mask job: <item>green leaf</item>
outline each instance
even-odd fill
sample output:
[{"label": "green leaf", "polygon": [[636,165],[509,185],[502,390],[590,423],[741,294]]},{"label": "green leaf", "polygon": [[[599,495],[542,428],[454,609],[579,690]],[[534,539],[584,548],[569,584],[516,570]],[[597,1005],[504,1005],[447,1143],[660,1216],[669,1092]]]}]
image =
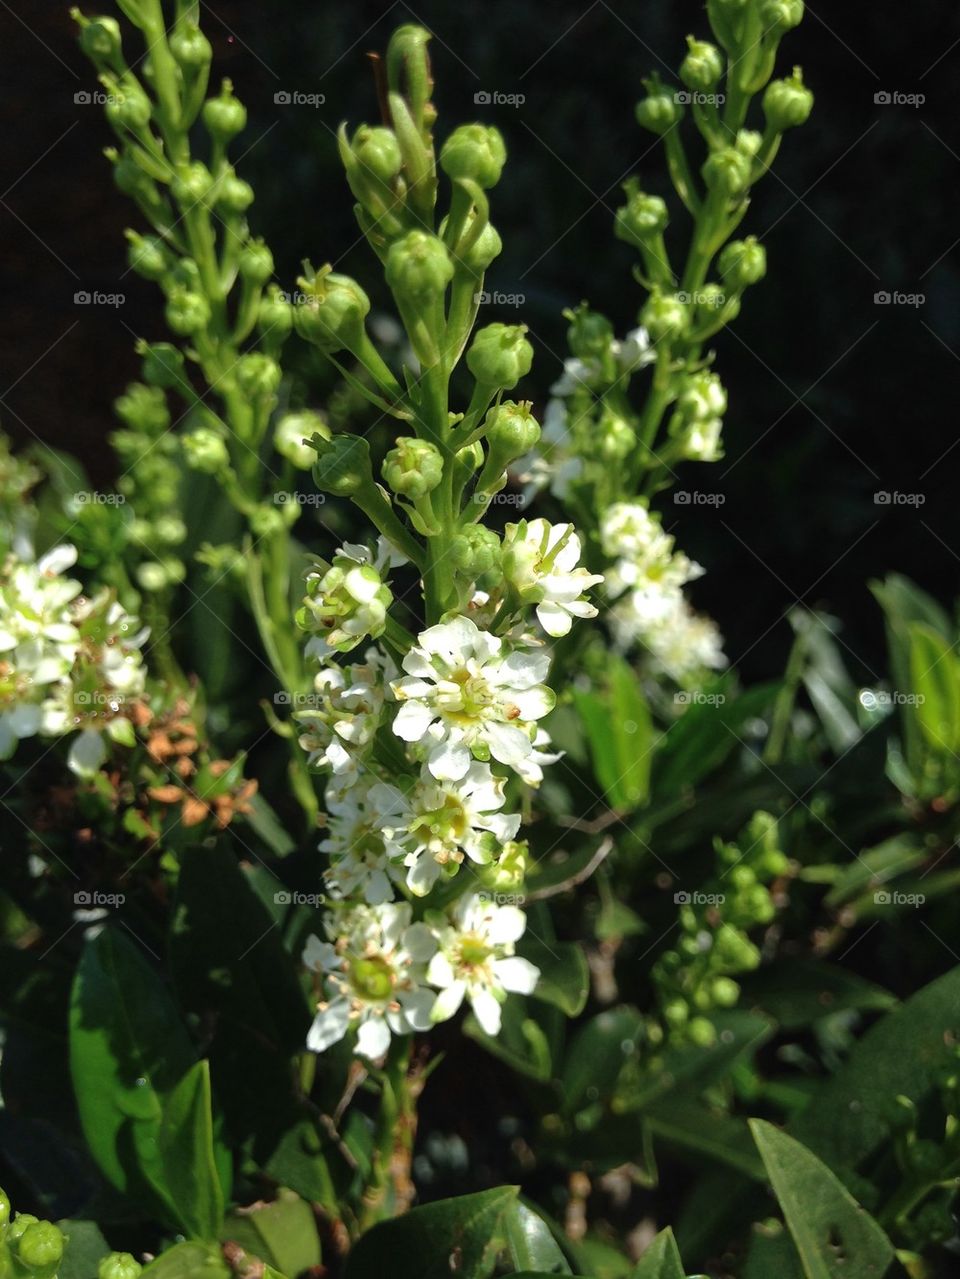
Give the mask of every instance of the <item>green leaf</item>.
[{"label": "green leaf", "polygon": [[643,1019],[637,1010],[629,1007],[621,1007],[606,1010],[579,1027],[571,1042],[563,1063],[561,1079],[563,1097],[562,1110],[564,1114],[573,1114],[583,1102],[592,1102],[611,1095],[624,1064],[636,1050],[643,1030]]},{"label": "green leaf", "polygon": [[489,1052],[517,1072],[540,1082],[549,1081],[552,1071],[552,1057],[549,1040],[538,1019],[530,1015],[527,999],[511,994],[503,1008],[501,1031],[498,1036],[492,1037],[486,1034],[472,1015],[468,1016],[463,1024],[465,1033]]},{"label": "green leaf", "polygon": [[574,690],[574,703],[580,715],[589,745],[595,774],[611,807],[621,811],[631,811],[645,802],[648,796],[653,753],[654,731],[651,715],[639,678],[624,658],[610,654],[608,658],[607,685],[601,692]]},{"label": "green leaf", "polygon": [[881,1279],[894,1257],[893,1248],[883,1230],[853,1198],[832,1172],[802,1144],[764,1121],[751,1120],[750,1127],[799,1254],[807,1279],[843,1279],[855,1272],[857,1279]]},{"label": "green leaf", "polygon": [[685,1273],[679,1251],[676,1244],[672,1230],[668,1227],[657,1236],[646,1250],[632,1273],[631,1279],[685,1279]]},{"label": "green leaf", "polygon": [[697,1100],[697,1095],[678,1091],[643,1111],[644,1120],[654,1136],[693,1155],[697,1164],[706,1158],[735,1169],[755,1180],[763,1180],[763,1167],[755,1152],[748,1128],[742,1119],[720,1112],[713,1112]]},{"label": "green leaf", "polygon": [[953,754],[960,748],[960,670],[951,645],[929,626],[921,623],[914,623],[909,626],[911,691],[917,698],[915,713],[922,735],[936,755]]},{"label": "green leaf", "polygon": [[781,963],[770,964],[742,978],[742,1004],[758,1007],[774,1019],[782,1029],[794,1030],[808,1025],[837,1010],[886,1011],[898,1004],[896,997],[887,990],[847,969],[821,961],[792,959]]},{"label": "green leaf", "polygon": [[231,1273],[219,1249],[195,1242],[181,1242],[173,1246],[144,1268],[140,1279],[230,1279]]},{"label": "green leaf", "polygon": [[216,1240],[223,1219],[224,1195],[221,1185],[215,1146],[209,1067],[208,1061],[200,1061],[186,1073],[165,1104],[158,1142],[162,1162],[164,1188],[179,1220],[189,1235],[200,1240]]},{"label": "green leaf", "polygon": [[520,1271],[554,1275],[571,1273],[570,1267],[549,1226],[537,1212],[518,1201],[505,1218],[506,1237],[511,1261]]},{"label": "green leaf", "polygon": [[804,1279],[800,1261],[788,1231],[777,1218],[768,1222],[754,1224],[752,1231],[742,1279],[769,1279],[773,1275],[779,1279]]},{"label": "green leaf", "polygon": [[288,1190],[281,1189],[276,1200],[253,1211],[246,1210],[241,1214],[232,1214],[223,1225],[221,1239],[239,1243],[243,1248],[287,1276],[296,1276],[321,1265],[321,1252],[315,1217],[310,1204]]},{"label": "green leaf", "polygon": [[110,1246],[94,1221],[64,1219],[56,1223],[66,1238],[63,1257],[58,1270],[57,1279],[91,1279],[96,1276],[99,1261],[111,1252]]},{"label": "green leaf", "polygon": [[530,936],[529,931],[517,946],[518,953],[540,968],[540,976],[532,997],[556,1006],[569,1017],[576,1017],[583,1010],[589,994],[590,980],[586,957],[580,945],[566,942],[544,942]]},{"label": "green leaf", "polygon": [[488,1279],[493,1274],[499,1254],[505,1246],[507,1217],[517,1202],[517,1187],[501,1187],[487,1191],[438,1202],[414,1209],[402,1217],[376,1225],[362,1236],[349,1255],[345,1279],[450,1279],[451,1274],[460,1279]]},{"label": "green leaf", "polygon": [[75,977],[70,1010],[70,1065],[81,1123],[89,1148],[109,1182],[122,1193],[155,1206],[158,1198],[166,1202],[158,1141],[165,1107],[183,1076],[195,1065],[195,1055],[185,1028],[164,985],[134,945],[115,929],[106,929],[86,944]]},{"label": "green leaf", "polygon": [[855,1045],[842,1067],[818,1091],[814,1102],[791,1123],[790,1132],[832,1168],[872,1207],[867,1184],[851,1174],[872,1162],[891,1134],[886,1111],[889,1098],[904,1094],[918,1105],[937,1088],[939,1072],[953,1059],[951,1045],[960,1039],[960,966],[930,984],[880,1020]]}]

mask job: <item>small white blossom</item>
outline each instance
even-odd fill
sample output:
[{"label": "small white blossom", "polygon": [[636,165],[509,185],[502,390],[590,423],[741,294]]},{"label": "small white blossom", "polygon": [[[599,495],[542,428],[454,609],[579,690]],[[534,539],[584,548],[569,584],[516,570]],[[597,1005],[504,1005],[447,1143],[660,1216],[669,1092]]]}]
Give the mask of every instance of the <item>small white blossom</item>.
[{"label": "small white blossom", "polygon": [[481,629],[469,618],[460,617],[424,630],[402,663],[406,675],[391,685],[400,706],[393,723],[393,732],[408,744],[426,743],[428,769],[435,778],[455,780],[465,776],[473,758],[494,759],[522,773],[524,762],[533,753],[534,722],[548,713],[556,703],[553,693],[542,683],[549,669],[549,655],[517,651],[504,654],[503,640]]},{"label": "small white blossom", "polygon": [[579,566],[581,543],[571,524],[552,524],[543,518],[506,525],[503,541],[503,564],[508,583],[524,602],[535,603],[538,621],[548,636],[559,637],[568,634],[573,618],[590,618],[597,615],[597,608],[583,597],[583,593],[592,586],[603,581],[602,575],[592,574]]},{"label": "small white blossom", "polygon": [[499,846],[515,838],[520,826],[520,816],[501,813],[505,801],[504,780],[493,775],[487,764],[471,762],[463,778],[439,781],[425,768],[408,797],[397,788],[384,783],[371,787],[370,801],[379,807],[388,856],[401,861],[407,868],[407,887],[417,896],[426,896],[443,872],[454,874],[465,858],[479,865],[490,864]]},{"label": "small white blossom", "polygon": [[364,545],[345,543],[334,556],[331,563],[318,562],[306,577],[307,593],[297,617],[298,625],[313,633],[306,646],[307,656],[323,660],[332,652],[349,652],[366,638],[378,638],[385,628],[388,609],[394,598],[385,578],[390,567],[404,558],[381,537],[375,551]]},{"label": "small white blossom", "polygon": [[332,864],[324,875],[324,881],[331,898],[339,900],[359,895],[370,905],[380,905],[394,899],[394,885],[403,879],[402,870],[387,857],[382,825],[388,813],[371,801],[370,792],[376,781],[369,778],[354,778],[342,789],[331,785],[326,792],[327,835],[318,848],[330,857]]},{"label": "small white blossom", "polygon": [[303,954],[304,964],[319,975],[324,991],[306,1042],[309,1050],[320,1053],[341,1040],[349,1030],[357,1033],[356,1052],[373,1061],[387,1053],[393,1034],[404,1035],[429,1028],[433,994],[422,985],[426,966],[436,949],[436,941],[427,925],[413,922],[409,903],[346,908],[330,913],[324,921],[329,942],[310,935]]},{"label": "small white blossom", "polygon": [[331,664],[324,665],[314,678],[314,704],[309,710],[296,712],[294,717],[304,728],[298,742],[308,753],[308,766],[328,768],[335,776],[355,775],[368,751],[381,721],[384,705],[389,695],[389,682],[397,671],[390,658],[375,647],[370,647],[364,655],[364,662],[342,667]]},{"label": "small white blossom", "polygon": [[515,954],[515,944],[525,931],[526,918],[522,910],[514,906],[499,906],[479,893],[460,900],[451,923],[437,930],[438,949],[427,968],[427,982],[440,990],[431,1014],[432,1021],[439,1022],[454,1016],[465,999],[469,1002],[480,1025],[487,1034],[494,1036],[500,1031],[503,1002],[508,992],[531,994],[540,975],[535,965]]}]

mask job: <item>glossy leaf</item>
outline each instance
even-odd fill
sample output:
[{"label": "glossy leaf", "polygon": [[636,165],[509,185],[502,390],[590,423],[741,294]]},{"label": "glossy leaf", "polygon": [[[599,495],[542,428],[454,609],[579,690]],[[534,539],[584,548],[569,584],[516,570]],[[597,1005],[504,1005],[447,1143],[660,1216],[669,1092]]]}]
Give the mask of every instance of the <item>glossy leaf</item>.
[{"label": "glossy leaf", "polygon": [[540,1274],[567,1275],[571,1273],[570,1267],[549,1226],[537,1212],[518,1200],[512,1211],[506,1212],[505,1221],[507,1245],[512,1263],[521,1272],[536,1272]]},{"label": "glossy leaf", "polygon": [[195,1242],[181,1242],[168,1249],[142,1270],[141,1279],[230,1279],[231,1272],[218,1248]]},{"label": "glossy leaf", "polygon": [[163,1171],[163,1186],[178,1219],[191,1237],[202,1240],[215,1240],[223,1219],[224,1201],[215,1146],[209,1067],[208,1061],[200,1061],[186,1073],[164,1104],[158,1141]]},{"label": "glossy leaf", "polygon": [[685,1273],[680,1255],[672,1230],[668,1227],[656,1236],[644,1253],[632,1274],[631,1279],[685,1279]]},{"label": "glossy leaf", "polygon": [[827,1166],[799,1142],[764,1121],[752,1120],[750,1127],[799,1254],[807,1279],[842,1279],[854,1272],[859,1279],[881,1279],[894,1257],[893,1248],[883,1230],[853,1198]]},{"label": "glossy leaf", "polygon": [[346,1269],[346,1279],[449,1279],[453,1273],[460,1279],[486,1279],[493,1274],[499,1254],[506,1244],[506,1222],[517,1201],[517,1188],[500,1187],[488,1191],[433,1203],[413,1210],[401,1217],[377,1225],[363,1235],[350,1253]]}]

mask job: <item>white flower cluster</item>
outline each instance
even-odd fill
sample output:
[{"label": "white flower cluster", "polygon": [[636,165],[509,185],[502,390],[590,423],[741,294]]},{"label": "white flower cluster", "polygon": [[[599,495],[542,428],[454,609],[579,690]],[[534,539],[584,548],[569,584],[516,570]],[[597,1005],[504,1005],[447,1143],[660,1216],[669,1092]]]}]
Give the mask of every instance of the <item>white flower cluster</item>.
[{"label": "white flower cluster", "polygon": [[34,560],[11,557],[0,570],[0,759],[10,759],[22,739],[34,736],[61,737],[75,733],[67,762],[78,776],[91,776],[108,757],[104,736],[127,745],[135,744],[133,725],[123,708],[143,692],[145,677],[141,649],[149,633],[105,591],[90,599],[83,597],[81,583],[62,574],[76,562],[77,551],[65,544]]},{"label": "white flower cluster", "polygon": [[712,621],[693,612],[682,591],[684,585],[702,575],[703,569],[674,548],[674,539],[663,531],[659,520],[642,501],[616,503],[605,512],[601,527],[602,549],[614,566],[605,576],[605,588],[613,604],[608,616],[617,642],[623,650],[639,643],[647,648],[657,666],[678,683],[726,666],[721,637]]},{"label": "white flower cluster", "polygon": [[[488,1033],[497,1033],[505,991],[532,991],[538,971],[512,953],[526,919],[519,907],[496,907],[479,889],[522,884],[527,849],[518,839],[521,815],[508,809],[507,788],[511,775],[530,787],[541,783],[544,768],[557,760],[541,722],[555,706],[555,696],[547,684],[550,658],[541,641],[518,623],[504,637],[476,623],[487,614],[481,599],[473,616],[455,615],[422,631],[397,664],[380,646],[370,644],[359,663],[336,662],[324,620],[325,641],[308,647],[319,663],[311,707],[297,713],[310,763],[328,772],[325,836],[320,846],[331,862],[325,874],[328,943],[312,941],[305,960],[320,973],[324,994],[309,1046],[318,1051],[351,1029],[358,1031],[357,1052],[379,1057],[393,1033],[410,1033],[452,1015],[466,997]],[[580,544],[571,527],[539,520],[509,526],[502,543],[506,599],[513,610],[533,609],[547,635],[565,635],[576,618],[596,615],[582,591],[603,579],[578,567]],[[337,611],[334,629],[356,641],[383,633],[387,620],[368,604],[393,598],[372,553],[353,547],[334,558],[334,568],[309,582],[310,595],[299,618],[309,626]],[[366,585],[360,591],[348,579],[358,574]],[[410,902],[422,904],[416,924]]]}]

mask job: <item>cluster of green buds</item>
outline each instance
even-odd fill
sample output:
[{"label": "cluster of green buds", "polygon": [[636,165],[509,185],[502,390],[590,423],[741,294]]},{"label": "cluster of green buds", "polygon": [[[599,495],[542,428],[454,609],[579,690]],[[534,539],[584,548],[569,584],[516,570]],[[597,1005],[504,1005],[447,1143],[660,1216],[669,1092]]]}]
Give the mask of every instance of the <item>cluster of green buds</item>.
[{"label": "cluster of green buds", "polygon": [[[181,516],[184,471],[213,476],[247,525],[247,557],[255,557],[255,571],[249,574],[249,605],[285,687],[300,683],[300,655],[294,638],[280,634],[279,619],[289,617],[289,527],[302,508],[273,500],[287,470],[286,454],[273,459],[270,427],[281,379],[280,352],[293,327],[294,307],[272,281],[275,265],[268,245],[251,233],[247,215],[255,195],[230,162],[229,151],[246,126],[247,112],[228,79],[210,93],[211,45],[198,26],[199,5],[178,3],[169,23],[160,0],[120,3],[140,47],[129,57],[125,49],[127,34],[113,17],[87,17],[74,9],[82,49],[93,63],[106,93],[106,114],[117,141],[107,152],[117,186],[135,202],[149,229],[127,231],[129,269],[163,290],[166,322],[175,342],[140,343],[143,377],[116,404],[124,426],[112,437],[124,471],[120,486],[134,512],[128,533],[138,588],[160,594],[181,580],[186,570],[179,554],[186,536]],[[152,606],[161,613],[167,605],[162,594]]]},{"label": "cluster of green buds", "polygon": [[[319,454],[313,476],[323,491],[350,498],[425,575],[429,619],[466,607],[475,586],[480,538],[470,531],[507,479],[507,466],[533,444],[540,431],[528,408],[501,403],[531,368],[532,350],[524,326],[493,323],[474,332],[486,270],[501,250],[500,238],[490,221],[488,192],[499,181],[507,154],[498,130],[478,123],[459,126],[436,148],[427,32],[410,24],[395,31],[384,59],[386,123],[339,129],[339,147],[360,227],[379,260],[415,360],[397,374],[381,356],[367,329],[371,302],[359,284],[326,266],[316,270],[308,263],[298,283],[292,320],[298,334],[327,357],[366,398],[406,426],[378,466],[385,485],[377,484],[364,441],[340,438],[314,440]],[[450,379],[462,358],[474,383],[464,410],[450,411]],[[438,211],[444,178],[448,192],[445,211]],[[488,544],[478,561],[490,560]]]},{"label": "cluster of green buds", "polygon": [[709,1014],[736,1005],[741,991],[735,976],[758,967],[761,952],[748,934],[771,923],[776,913],[776,898],[770,883],[786,875],[790,861],[780,849],[776,819],[766,812],[757,812],[735,843],[715,842],[717,872],[696,891],[674,893],[681,936],[676,945],[662,953],[651,971],[657,994],[658,1020],[648,1029],[651,1041],[687,1042],[709,1047],[714,1041],[717,1033]]},{"label": "cluster of green buds", "polygon": [[66,1240],[61,1230],[51,1222],[41,1220],[30,1214],[18,1213],[11,1217],[11,1206],[8,1196],[0,1189],[0,1279],[56,1279],[63,1257]]}]

